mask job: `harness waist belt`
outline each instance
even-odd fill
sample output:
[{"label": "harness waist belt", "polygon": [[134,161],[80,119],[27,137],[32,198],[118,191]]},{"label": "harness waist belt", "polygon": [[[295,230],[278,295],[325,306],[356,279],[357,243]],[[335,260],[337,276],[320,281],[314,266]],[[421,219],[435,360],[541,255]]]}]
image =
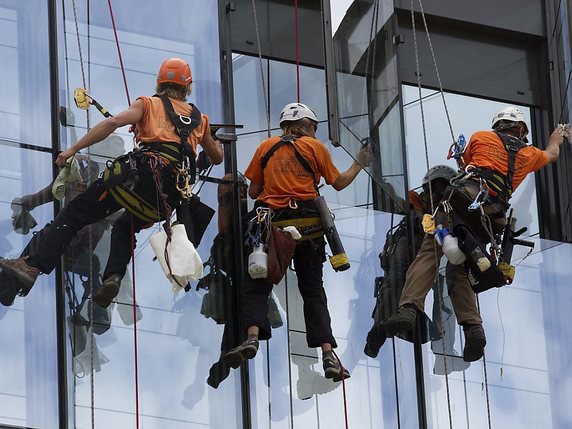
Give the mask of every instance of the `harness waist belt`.
[{"label": "harness waist belt", "polygon": [[177,163],[181,163],[182,159],[182,154],[181,147],[179,143],[169,142],[149,142],[151,143],[144,142],[146,143],[141,143],[139,147],[141,151],[156,151],[162,156],[172,162]]},{"label": "harness waist belt", "polygon": [[308,217],[304,218],[297,218],[287,219],[275,221],[273,219],[272,224],[278,227],[283,228],[287,226],[293,226],[299,231],[302,236],[301,241],[317,238],[324,235],[324,231],[322,225],[320,217]]}]

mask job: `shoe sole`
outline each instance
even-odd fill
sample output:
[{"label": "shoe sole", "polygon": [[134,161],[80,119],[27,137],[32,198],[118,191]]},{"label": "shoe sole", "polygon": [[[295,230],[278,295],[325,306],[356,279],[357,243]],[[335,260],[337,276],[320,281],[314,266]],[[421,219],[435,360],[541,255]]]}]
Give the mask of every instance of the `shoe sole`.
[{"label": "shoe sole", "polygon": [[392,322],[388,323],[386,322],[381,324],[381,326],[384,330],[387,337],[393,337],[399,334],[405,334],[413,329],[414,325],[409,322],[401,321]]},{"label": "shoe sole", "polygon": [[463,355],[463,360],[466,362],[474,362],[478,360],[483,357],[484,353],[484,349],[486,345],[486,339],[483,338],[474,340],[470,347],[465,346],[465,349]]},{"label": "shoe sole", "polygon": [[228,365],[234,369],[236,369],[245,361],[254,358],[259,350],[254,347],[245,347],[241,349],[236,349],[232,350],[225,355],[223,359]]},{"label": "shoe sole", "polygon": [[[330,379],[334,382],[338,382],[342,380],[342,374],[334,368],[329,368],[324,371],[325,377],[325,378]],[[343,379],[345,380],[350,378],[351,376],[348,371],[344,368],[344,374]]]},{"label": "shoe sole", "polygon": [[23,288],[28,289],[32,288],[36,280],[32,277],[18,269],[10,265],[6,264],[6,260],[4,258],[0,258],[0,268],[5,272],[15,277],[21,284]]},{"label": "shoe sole", "polygon": [[113,286],[107,285],[109,286],[103,286],[96,291],[93,295],[92,299],[94,303],[103,308],[107,308],[111,303],[115,299],[119,292],[119,286]]}]

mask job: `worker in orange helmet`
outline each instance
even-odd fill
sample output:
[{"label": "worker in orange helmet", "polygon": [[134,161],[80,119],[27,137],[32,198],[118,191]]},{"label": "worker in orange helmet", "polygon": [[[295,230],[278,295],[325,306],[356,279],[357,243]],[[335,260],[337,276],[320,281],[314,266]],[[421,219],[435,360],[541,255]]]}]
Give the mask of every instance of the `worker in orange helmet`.
[{"label": "worker in orange helmet", "polygon": [[[159,70],[156,81],[155,97],[140,96],[128,109],[97,124],[72,146],[59,154],[55,163],[62,168],[68,159],[78,152],[103,140],[118,128],[132,124],[136,133],[137,149],[115,159],[101,177],[64,207],[55,219],[44,239],[29,256],[9,260],[0,258],[0,267],[18,280],[23,291],[28,292],[40,274],[51,272],[72,240],[83,227],[99,221],[123,208],[127,209],[115,222],[112,230],[110,255],[103,276],[103,284],[92,296],[95,303],[104,308],[108,306],[118,294],[121,281],[131,258],[134,234],[158,221],[169,219],[173,209],[179,205],[183,196],[177,188],[177,177],[181,169],[193,179],[196,172],[196,157],[198,145],[202,147],[213,164],[220,164],[224,158],[221,144],[212,138],[207,115],[201,113],[197,107],[186,102],[192,90],[192,78],[190,66],[184,59],[171,58],[164,61]],[[181,168],[185,165],[191,165],[187,170]]]}]

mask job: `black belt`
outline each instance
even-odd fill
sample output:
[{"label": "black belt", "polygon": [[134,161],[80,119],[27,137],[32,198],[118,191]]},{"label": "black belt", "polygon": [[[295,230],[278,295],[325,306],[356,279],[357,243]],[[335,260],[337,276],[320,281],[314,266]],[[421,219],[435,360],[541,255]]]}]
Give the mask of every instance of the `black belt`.
[{"label": "black belt", "polygon": [[164,157],[170,161],[176,163],[182,163],[182,154],[181,147],[179,143],[169,142],[146,142],[139,145],[139,150],[144,152],[147,151],[158,152],[158,154]]}]

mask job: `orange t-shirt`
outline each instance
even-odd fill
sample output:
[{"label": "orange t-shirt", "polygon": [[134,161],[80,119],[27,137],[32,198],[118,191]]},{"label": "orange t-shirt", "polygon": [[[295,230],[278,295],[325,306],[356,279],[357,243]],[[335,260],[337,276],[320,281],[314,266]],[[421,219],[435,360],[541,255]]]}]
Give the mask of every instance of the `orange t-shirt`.
[{"label": "orange t-shirt", "polygon": [[311,137],[305,136],[295,140],[294,143],[298,151],[314,171],[314,176],[304,168],[297,159],[292,145],[287,143],[282,146],[270,157],[266,167],[262,170],[262,160],[271,147],[279,141],[281,137],[272,137],[262,142],[257,149],[245,173],[245,177],[264,188],[257,199],[263,202],[271,208],[283,208],[288,206],[291,200],[299,201],[313,199],[318,196],[315,185],[323,176],[327,184],[333,184],[338,178],[340,173],[333,163],[329,152],[326,147],[321,141]]},{"label": "orange t-shirt", "polygon": [[[508,173],[508,153],[500,137],[494,131],[478,131],[472,135],[463,156],[466,164],[494,170],[505,175]],[[515,162],[515,170],[512,181],[513,191],[517,188],[527,175],[528,173],[536,171],[548,164],[549,160],[542,150],[532,146],[526,146],[518,151]]]},{"label": "orange t-shirt", "polygon": [[[160,98],[158,97],[147,97],[143,96],[137,98],[143,101],[144,110],[143,117],[136,125],[136,138],[138,143],[145,142],[173,142],[180,143],[180,138],[176,132],[175,128],[166,111]],[[189,136],[188,141],[197,154],[197,147],[205,135],[210,132],[209,127],[208,116],[201,113],[201,123],[193,131]],[[180,115],[190,116],[192,109],[190,105],[186,102],[170,98],[175,112]]]}]

